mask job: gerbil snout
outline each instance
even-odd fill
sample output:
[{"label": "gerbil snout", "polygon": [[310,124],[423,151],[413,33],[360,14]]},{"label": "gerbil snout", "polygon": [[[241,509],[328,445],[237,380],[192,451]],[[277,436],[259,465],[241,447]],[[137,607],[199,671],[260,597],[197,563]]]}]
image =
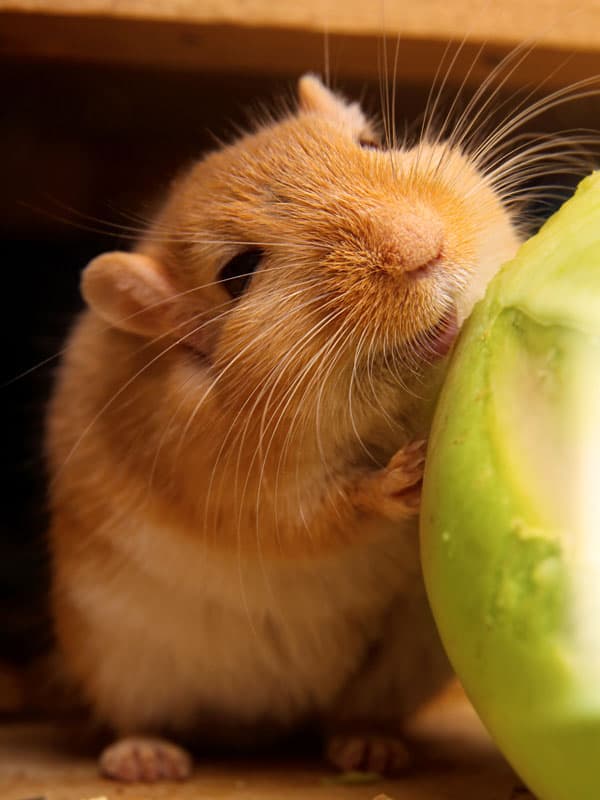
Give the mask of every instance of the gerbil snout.
[{"label": "gerbil snout", "polygon": [[425,211],[418,213],[402,211],[394,222],[390,237],[390,248],[382,265],[385,270],[391,274],[398,273],[410,273],[417,277],[429,271],[441,262],[444,240],[444,227],[440,218],[432,212]]}]

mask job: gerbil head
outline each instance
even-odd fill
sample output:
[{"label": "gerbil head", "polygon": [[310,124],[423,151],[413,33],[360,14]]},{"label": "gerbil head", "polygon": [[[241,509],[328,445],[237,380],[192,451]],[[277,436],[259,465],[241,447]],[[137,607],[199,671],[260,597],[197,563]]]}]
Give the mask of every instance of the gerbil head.
[{"label": "gerbil head", "polygon": [[377,411],[372,394],[382,403],[382,386],[396,386],[388,405],[401,413],[410,404],[401,388],[426,380],[427,370],[447,352],[454,334],[500,263],[514,252],[517,242],[511,219],[489,181],[460,150],[443,143],[423,142],[413,148],[386,149],[358,105],[348,103],[310,75],[300,79],[298,109],[204,158],[175,183],[165,204],[135,254],[109,253],[92,262],[83,276],[83,292],[90,306],[113,326],[199,356],[198,365],[213,372],[212,391],[232,413],[267,420],[321,414],[339,423],[354,395],[353,422],[365,433]]}]

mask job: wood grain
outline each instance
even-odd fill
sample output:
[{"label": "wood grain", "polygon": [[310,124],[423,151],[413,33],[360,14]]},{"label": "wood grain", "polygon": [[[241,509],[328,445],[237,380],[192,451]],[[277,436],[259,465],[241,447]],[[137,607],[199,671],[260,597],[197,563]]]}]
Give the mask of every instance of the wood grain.
[{"label": "wood grain", "polygon": [[151,787],[137,785],[123,786],[98,778],[92,752],[81,745],[81,730],[74,724],[60,726],[56,723],[5,723],[0,729],[0,800],[16,800],[41,796],[49,800],[82,800],[104,796],[108,800],[249,800],[374,800],[379,794],[390,800],[512,800],[526,800],[513,773],[494,748],[471,709],[460,694],[453,693],[441,703],[425,711],[414,725],[413,734],[421,753],[416,768],[400,780],[378,782],[366,785],[345,785],[331,780],[333,774],[319,762],[289,758],[284,761],[226,762],[200,763],[191,782],[179,785],[161,784]]},{"label": "wood grain", "polygon": [[594,0],[504,0],[501,4],[484,0],[422,0],[410,3],[400,2],[368,3],[363,0],[282,0],[275,2],[267,0],[0,0],[0,10],[61,16],[96,17],[194,23],[204,25],[237,25],[323,32],[381,36],[382,32],[416,38],[461,39],[466,34],[470,40],[512,43],[522,40],[531,40],[568,49],[597,49],[600,43],[600,4]]},{"label": "wood grain", "polygon": [[325,72],[326,33],[333,78],[376,78],[384,71],[395,73],[399,82],[430,83],[445,54],[447,42],[465,42],[452,68],[451,81],[479,84],[507,51],[522,42],[531,43],[532,52],[508,79],[508,85],[563,85],[596,74],[599,65],[600,37],[600,3],[596,0],[533,0],[529,4],[513,0],[497,3],[486,0],[423,0],[419,3],[303,0],[274,3],[270,0],[109,0],[0,0],[0,56],[199,69],[205,71],[242,74],[296,75],[305,70]]}]

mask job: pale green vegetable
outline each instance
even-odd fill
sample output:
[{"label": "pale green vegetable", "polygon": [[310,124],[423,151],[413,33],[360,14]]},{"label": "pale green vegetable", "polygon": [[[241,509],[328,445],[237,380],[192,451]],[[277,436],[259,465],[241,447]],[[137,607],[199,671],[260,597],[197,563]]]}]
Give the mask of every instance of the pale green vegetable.
[{"label": "pale green vegetable", "polygon": [[497,275],[461,333],[438,404],[430,440],[422,503],[422,551],[424,572],[430,600],[446,650],[475,707],[505,755],[540,800],[598,800],[600,796],[600,172],[583,180],[573,198],[567,202]]}]

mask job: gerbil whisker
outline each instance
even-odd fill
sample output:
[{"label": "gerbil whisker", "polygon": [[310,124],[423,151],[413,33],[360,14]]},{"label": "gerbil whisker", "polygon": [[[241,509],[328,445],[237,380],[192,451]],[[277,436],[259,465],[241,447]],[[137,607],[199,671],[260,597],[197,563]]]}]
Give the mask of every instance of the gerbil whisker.
[{"label": "gerbil whisker", "polygon": [[[528,122],[538,117],[543,113],[553,108],[572,101],[598,95],[600,91],[600,76],[592,76],[557,90],[546,96],[536,101],[527,108],[520,111],[501,125],[486,138],[471,154],[475,160],[481,159],[482,154],[496,147],[514,131],[519,129]],[[589,90],[590,86],[596,86]]]},{"label": "gerbil whisker", "polygon": [[[237,421],[256,392],[258,391],[262,394],[265,390],[265,383],[260,383],[247,398],[242,406],[238,411],[223,439],[221,447],[217,455],[215,463],[215,470],[228,443],[230,435],[236,427]],[[261,338],[270,335],[285,323],[281,320],[270,326],[260,334]],[[289,298],[309,293],[314,282],[312,280],[304,282],[307,288],[300,291],[296,291],[291,294]],[[296,306],[298,310],[309,306],[314,303],[315,299],[312,295],[309,300]],[[255,339],[244,348],[244,353],[257,344]],[[274,365],[270,370],[269,375],[276,369],[278,365]],[[210,487],[214,478],[214,469],[209,484]],[[248,414],[248,422],[253,418],[253,414]],[[215,380],[220,378],[221,373],[218,374]]]},{"label": "gerbil whisker", "polygon": [[[263,450],[263,440],[267,413],[272,396],[281,380],[285,378],[287,366],[285,362],[278,362],[269,371],[266,377],[254,390],[248,397],[238,412],[234,421],[230,427],[227,439],[235,426],[237,420],[242,414],[253,397],[258,393],[253,406],[247,415],[247,420],[240,439],[240,435],[232,441],[232,448],[239,440],[238,457],[236,467],[236,488],[241,460],[241,453],[250,424],[254,421],[254,412],[263,401],[268,391],[269,393],[264,404],[263,412],[258,427],[258,441],[249,471],[257,458],[264,464],[268,451]],[[292,345],[291,349],[285,354],[286,360],[291,362],[293,358],[321,329],[315,330],[315,326]],[[296,307],[298,310],[314,305],[314,302],[320,300],[320,296],[310,298],[307,302]],[[271,380],[276,372],[280,372],[275,381]]]},{"label": "gerbil whisker", "polygon": [[393,136],[392,143],[392,153],[395,153],[398,143],[396,125],[396,102],[398,65],[401,37],[401,33],[397,34],[393,65],[391,99],[392,99],[391,110],[392,132]]},{"label": "gerbil whisker", "polygon": [[[310,377],[305,384],[302,396],[296,403],[297,409],[289,424],[288,431],[280,454],[277,473],[279,473],[284,459],[284,455],[290,444],[294,430],[299,423],[300,412],[305,411],[306,425],[310,417],[310,410],[306,404],[306,399],[312,395],[313,387],[320,382],[316,400],[317,416],[320,410],[329,370],[325,373],[325,379],[319,368],[320,364],[337,345],[347,332],[349,322],[346,319],[330,339],[324,342],[318,351],[312,355],[310,359],[288,389],[274,413],[278,415],[278,419],[267,447],[267,453],[273,443],[276,432],[294,397],[302,385],[306,376]],[[327,467],[328,459],[321,443],[320,430],[318,424],[315,434],[317,447],[323,466]],[[315,333],[320,333],[322,329],[337,319],[345,313],[344,309],[339,309],[327,316],[324,321],[325,325],[320,327]],[[337,351],[336,360],[340,358],[343,350],[343,344]]]},{"label": "gerbil whisker", "polygon": [[[525,41],[510,50],[503,57],[493,68],[485,78],[469,100],[455,124],[449,138],[450,147],[465,146],[470,132],[476,127],[481,128],[480,120],[482,115],[502,89],[535,48],[535,42]],[[492,87],[493,82],[500,76],[502,76],[498,83]],[[505,100],[500,106],[501,109],[505,103],[510,102]],[[483,101],[478,108],[478,104],[483,97]]]},{"label": "gerbil whisker", "polygon": [[[454,97],[451,108],[445,115],[445,120],[440,126],[438,135],[432,139],[431,134],[434,120],[440,104],[441,98],[450,78],[459,57],[466,45],[474,24],[473,22],[456,48],[445,71],[443,79],[439,81],[441,72],[451,47],[452,43],[448,41],[436,70],[429,92],[425,107],[419,140],[417,146],[417,157],[414,163],[415,171],[422,162],[423,144],[428,143],[439,144],[442,134],[445,129],[452,111],[456,104],[465,83],[474,68],[481,53],[486,45],[485,40],[476,53],[460,87]],[[428,166],[430,170],[434,150],[432,146],[430,153],[430,161]],[[442,166],[438,163],[435,172]],[[488,0],[486,7],[492,1]]]},{"label": "gerbil whisker", "polygon": [[[278,365],[279,375],[268,387],[270,393],[266,396],[259,426],[258,446],[254,455],[260,454],[261,468],[258,482],[260,487],[263,480],[266,463],[279,426],[296,392],[301,385],[304,378],[318,358],[321,351],[312,356],[285,391],[277,406],[269,414],[276,389],[280,382],[286,375],[287,363],[289,363],[332,322],[345,312],[342,308],[329,313],[309,330],[285,355],[285,360]],[[275,425],[271,427],[270,436],[265,448],[264,440],[266,436],[268,420],[276,420]],[[320,308],[321,313],[329,304],[325,304]],[[333,298],[333,305],[337,305],[337,298]]]},{"label": "gerbil whisker", "polygon": [[426,101],[417,142],[417,157],[415,161],[415,166],[421,162],[422,148],[425,140],[429,138],[430,131],[433,119],[436,112],[442,90],[448,77],[448,69],[446,75],[440,85],[438,86],[440,75],[451,47],[451,43],[447,42],[444,51],[436,69],[433,79],[431,83]]},{"label": "gerbil whisker", "polygon": [[373,375],[374,360],[377,352],[376,343],[382,336],[381,331],[374,329],[372,333],[371,340],[367,348],[366,367],[366,373],[371,391],[370,394],[363,392],[363,396],[372,408],[376,411],[380,411],[383,419],[393,428],[394,422],[381,400],[378,392],[375,386],[374,373]]},{"label": "gerbil whisker", "polygon": [[[104,227],[98,227],[74,221],[74,220],[35,205],[23,202],[21,204],[29,210],[33,212],[44,216],[52,221],[62,223],[85,232],[103,235],[114,235],[119,234],[119,238],[126,240],[139,240],[144,231],[140,228],[136,235],[132,235],[123,233],[123,228],[115,223],[99,220]],[[74,210],[73,214],[86,218],[88,216]]]},{"label": "gerbil whisker", "polygon": [[324,53],[323,51],[324,74],[325,85],[329,88],[331,88],[331,81],[330,58],[331,58],[330,51],[330,44],[329,31],[327,25],[325,25],[325,29],[323,33],[323,45]]},{"label": "gerbil whisker", "polygon": [[[581,163],[582,158],[589,159],[589,146],[598,146],[600,142],[600,133],[582,135],[580,131],[565,131],[559,136],[540,134],[533,136],[521,135],[526,140],[509,149],[519,137],[505,143],[500,153],[495,153],[490,160],[482,164],[487,179],[499,174],[514,172],[513,165],[523,164],[526,168],[531,164],[530,156],[542,154],[550,169],[554,164],[561,163],[571,167]],[[553,162],[548,162],[548,155],[555,155]],[[574,148],[583,148],[578,153]]]},{"label": "gerbil whisker", "polygon": [[[111,211],[113,213],[123,218],[129,222],[141,226],[140,230],[143,232],[151,227],[158,224],[154,214],[151,212],[145,215],[138,211],[127,210],[116,207],[109,203],[107,206]],[[159,227],[168,229],[168,227],[161,223]],[[97,217],[96,221],[102,222],[104,221]]]},{"label": "gerbil whisker", "polygon": [[376,460],[365,444],[359,432],[354,415],[352,395],[354,387],[356,384],[356,379],[358,364],[367,334],[367,330],[364,330],[356,346],[353,362],[347,397],[348,401],[348,409],[349,417],[352,429],[358,443],[369,459],[371,461],[375,462]]},{"label": "gerbil whisker", "polygon": [[[353,333],[352,326],[350,320],[346,320],[336,334],[322,350],[318,361],[327,363],[330,353],[334,350],[334,354],[325,369],[319,369],[318,365],[311,380],[307,383],[303,396],[298,400],[297,405],[298,410],[291,422],[287,437],[283,444],[282,456],[280,463],[286,460],[295,426],[299,426],[300,420],[299,410],[305,406],[305,397],[310,397],[318,385],[317,400],[315,407],[314,432],[321,465],[324,471],[320,481],[322,487],[329,484],[328,477],[333,475],[334,468],[330,464],[330,457],[326,455],[322,438],[322,425],[323,421],[321,409],[326,387],[331,376],[340,362]],[[301,451],[299,447],[296,451],[295,483],[297,504],[301,511],[302,523],[308,535],[312,538],[313,534],[304,511],[304,505],[305,501],[300,492],[300,455]],[[337,441],[333,427],[337,421],[334,415],[328,415],[330,441]],[[300,438],[306,437],[306,431],[310,429],[310,414],[306,413],[304,423],[305,430],[299,434]],[[337,517],[341,513],[338,507],[333,506]],[[339,380],[339,374],[335,379]]]},{"label": "gerbil whisker", "polygon": [[[340,328],[340,335],[333,337],[330,348],[322,355],[326,358],[330,351],[342,340],[337,349],[337,353],[331,361],[330,365],[322,379],[317,396],[315,408],[315,426],[317,445],[319,455],[323,464],[327,464],[328,458],[323,446],[322,427],[323,417],[322,408],[327,382],[334,368],[339,362],[345,352],[354,332],[351,320],[346,320]],[[338,420],[328,420],[330,422],[335,422]]]},{"label": "gerbil whisker", "polygon": [[[477,63],[486,46],[486,42],[483,42],[476,52],[457,90],[454,94],[451,104],[445,114],[445,119],[439,127],[438,132],[433,140],[434,144],[439,144],[443,138],[464,90]],[[452,138],[453,134],[460,123],[460,116],[459,122],[455,124],[449,138],[450,146],[452,146]],[[430,130],[426,138],[430,139]],[[463,39],[463,45],[467,40]]]},{"label": "gerbil whisker", "polygon": [[[542,177],[544,175],[556,175],[562,173],[571,176],[575,173],[583,173],[592,167],[590,147],[600,151],[600,135],[576,135],[551,138],[545,135],[536,137],[541,140],[519,145],[502,156],[498,156],[483,167],[486,180],[502,198],[506,206],[515,204],[517,194],[515,189],[522,187],[534,197],[535,189],[524,187],[526,179]],[[575,148],[583,148],[579,153]],[[475,194],[472,190],[467,196]],[[572,152],[564,149],[568,146]]]},{"label": "gerbil whisker", "polygon": [[117,236],[120,240],[137,242],[158,243],[188,243],[212,245],[218,246],[223,245],[244,247],[254,246],[303,250],[307,244],[318,248],[318,242],[303,242],[300,246],[288,241],[253,241],[234,239],[217,239],[205,236],[200,236],[197,231],[177,230],[155,222],[152,228],[124,225],[99,218],[82,212],[58,201],[54,200],[58,205],[62,207],[73,216],[99,223],[97,226],[80,223],[68,217],[60,215],[28,203],[22,203],[26,208],[56,221],[86,232],[95,234]]},{"label": "gerbil whisker", "polygon": [[[379,79],[379,91],[381,111],[381,116],[383,124],[384,134],[384,140],[386,147],[390,148],[390,123],[389,114],[387,106],[388,101],[386,84],[387,70],[387,64],[384,62],[385,44],[378,48],[377,58]],[[385,43],[385,35],[381,38]]]},{"label": "gerbil whisker", "polygon": [[[245,354],[253,348],[257,346],[257,340],[255,339],[243,347],[232,360],[227,363],[217,374],[194,407],[182,432],[180,438],[177,452],[179,453],[181,448],[187,437],[196,416],[209,394],[213,391],[217,384]],[[260,332],[258,339],[261,340],[267,339],[278,328],[285,324],[285,320],[280,319]],[[297,294],[302,293],[309,293],[310,287],[308,284],[307,288],[298,291]],[[305,305],[309,305],[313,300],[311,296]],[[223,444],[227,443],[225,439]],[[229,430],[233,429],[232,425]]]},{"label": "gerbil whisker", "polygon": [[[287,434],[283,441],[279,451],[279,457],[276,468],[273,494],[276,499],[280,496],[280,478],[283,466],[287,461],[290,447],[302,413],[308,420],[310,413],[310,406],[306,407],[305,401],[313,392],[314,386],[320,380],[319,363],[341,338],[344,328],[343,324],[330,340],[325,342],[305,366],[300,374],[286,392],[283,399],[284,404],[282,409],[280,403],[273,413],[278,417],[266,450],[267,457],[273,445],[277,431],[294,398],[306,377],[308,378],[302,397],[298,399],[295,411],[290,421]],[[264,476],[264,468],[266,461],[262,462],[257,492],[257,507],[260,507],[260,492]],[[328,324],[343,314],[343,310],[339,310],[329,315]],[[275,504],[275,515],[276,529],[279,530],[279,505]],[[301,449],[299,446],[296,451],[298,455],[297,466]],[[327,458],[322,465],[327,471]],[[310,373],[316,363],[316,368],[312,376]],[[315,336],[321,331],[315,331]]]},{"label": "gerbil whisker", "polygon": [[[581,158],[565,161],[551,165],[547,165],[547,154],[540,154],[532,158],[528,164],[520,160],[511,165],[513,170],[509,173],[499,167],[490,179],[493,184],[495,190],[505,196],[508,190],[521,187],[526,179],[539,178],[545,175],[556,175],[560,174],[573,175],[573,168],[582,169],[584,163]],[[532,192],[534,187],[524,187]],[[469,196],[475,193],[470,192]]]}]

